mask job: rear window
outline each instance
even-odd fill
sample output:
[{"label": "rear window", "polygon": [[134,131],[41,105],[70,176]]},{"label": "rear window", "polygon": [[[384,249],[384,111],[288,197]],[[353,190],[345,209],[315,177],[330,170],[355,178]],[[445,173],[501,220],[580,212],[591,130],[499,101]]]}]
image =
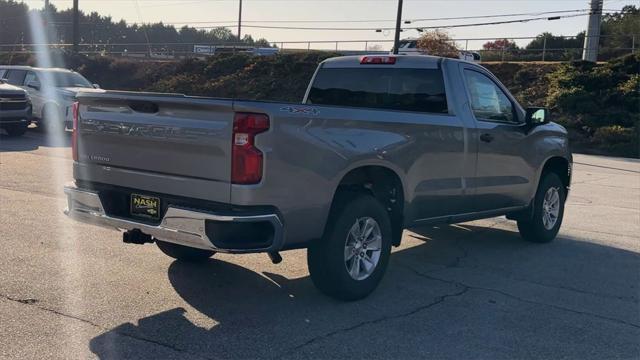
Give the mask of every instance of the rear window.
[{"label": "rear window", "polygon": [[448,113],[443,77],[440,69],[417,69],[395,68],[384,69],[377,67],[375,68],[348,68],[320,69],[316,76],[307,100],[309,104],[344,106],[433,113]]}]

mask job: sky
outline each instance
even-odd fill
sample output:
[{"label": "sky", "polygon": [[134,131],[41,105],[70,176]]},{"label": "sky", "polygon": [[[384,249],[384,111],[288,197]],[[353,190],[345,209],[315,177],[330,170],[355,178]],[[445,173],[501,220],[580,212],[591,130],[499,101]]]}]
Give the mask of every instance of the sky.
[{"label": "sky", "polygon": [[[357,28],[394,27],[398,0],[243,0],[243,34],[251,34],[255,39],[264,37],[271,42],[305,41],[331,41],[370,40],[374,43],[381,40],[393,41],[393,31],[359,30],[355,31],[339,30],[297,30],[250,28],[249,25]],[[221,25],[229,25],[235,35],[237,26],[239,0],[79,0],[80,8],[86,12],[96,11],[102,15],[110,15],[116,20],[123,19],[129,23],[155,22],[174,23],[178,26],[189,22],[193,26],[209,26],[222,24],[207,24],[202,22],[228,22]],[[585,9],[589,9],[589,0],[404,0],[403,20],[417,19],[540,12]],[[476,27],[455,28],[447,30],[454,39],[533,37],[545,31],[558,35],[571,36],[586,29],[587,15],[551,21],[537,21]],[[527,15],[492,19],[435,20],[416,22],[404,27],[433,26],[519,19],[538,16]],[[604,0],[604,9],[618,10],[627,4],[634,4],[633,0]],[[459,46],[477,50],[487,40],[460,40]],[[59,9],[71,8],[73,0],[49,0]],[[340,43],[340,49],[362,50],[364,43]],[[24,0],[31,8],[41,8],[45,0]],[[420,36],[416,29],[402,32],[402,38]],[[327,44],[313,44],[311,48],[335,48],[335,43]],[[285,48],[307,48],[307,44],[284,44]],[[267,21],[286,21],[302,21],[287,23],[257,23]],[[520,45],[527,44],[529,40],[515,40]],[[378,43],[385,48],[392,47],[390,43]]]}]

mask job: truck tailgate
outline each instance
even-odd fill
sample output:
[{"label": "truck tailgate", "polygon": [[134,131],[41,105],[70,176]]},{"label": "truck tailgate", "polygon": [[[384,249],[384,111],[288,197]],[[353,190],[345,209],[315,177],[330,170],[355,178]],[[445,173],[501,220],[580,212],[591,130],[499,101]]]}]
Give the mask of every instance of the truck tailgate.
[{"label": "truck tailgate", "polygon": [[104,94],[84,94],[79,96],[80,108],[80,118],[78,126],[78,167],[75,175],[78,179],[190,197],[195,190],[211,201],[228,202],[230,194],[231,142],[233,119],[233,100],[223,100],[188,97],[181,95],[117,92],[108,92]]}]

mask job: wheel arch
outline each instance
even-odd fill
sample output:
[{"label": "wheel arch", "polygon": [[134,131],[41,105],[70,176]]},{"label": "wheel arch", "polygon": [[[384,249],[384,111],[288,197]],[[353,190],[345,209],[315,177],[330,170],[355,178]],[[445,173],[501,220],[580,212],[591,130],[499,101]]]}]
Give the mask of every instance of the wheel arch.
[{"label": "wheel arch", "polygon": [[568,194],[570,187],[571,180],[572,162],[564,156],[551,156],[545,161],[543,166],[537,178],[536,189],[539,185],[541,180],[545,173],[550,172],[556,173],[560,178],[563,183]]},{"label": "wheel arch", "polygon": [[568,196],[571,182],[572,161],[570,157],[568,158],[562,155],[552,155],[547,157],[538,170],[535,181],[535,185],[529,205],[526,209],[512,213],[506,215],[508,219],[515,220],[531,218],[533,215],[535,203],[535,197],[543,177],[548,172],[554,172],[559,176],[565,187],[567,196]]},{"label": "wheel arch", "polygon": [[340,198],[345,192],[362,193],[366,193],[372,195],[382,203],[389,212],[392,225],[392,231],[393,235],[392,242],[393,246],[399,246],[401,241],[402,233],[404,226],[404,213],[406,206],[406,190],[398,171],[385,164],[371,163],[366,163],[353,166],[343,173],[336,185],[332,198],[329,216],[340,206]]}]

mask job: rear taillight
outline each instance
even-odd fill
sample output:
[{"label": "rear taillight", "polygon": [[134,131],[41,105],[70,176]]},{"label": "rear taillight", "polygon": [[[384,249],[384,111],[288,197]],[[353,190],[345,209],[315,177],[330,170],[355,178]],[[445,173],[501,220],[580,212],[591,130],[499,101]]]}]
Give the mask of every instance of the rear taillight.
[{"label": "rear taillight", "polygon": [[73,125],[72,134],[71,144],[72,148],[72,157],[74,161],[78,161],[78,136],[79,114],[79,102],[74,102],[72,106]]},{"label": "rear taillight", "polygon": [[262,178],[263,168],[263,153],[255,147],[255,135],[267,131],[270,125],[268,116],[264,114],[252,113],[236,113],[234,119],[232,141],[232,159],[231,182],[235,184],[255,184],[260,182]]}]

